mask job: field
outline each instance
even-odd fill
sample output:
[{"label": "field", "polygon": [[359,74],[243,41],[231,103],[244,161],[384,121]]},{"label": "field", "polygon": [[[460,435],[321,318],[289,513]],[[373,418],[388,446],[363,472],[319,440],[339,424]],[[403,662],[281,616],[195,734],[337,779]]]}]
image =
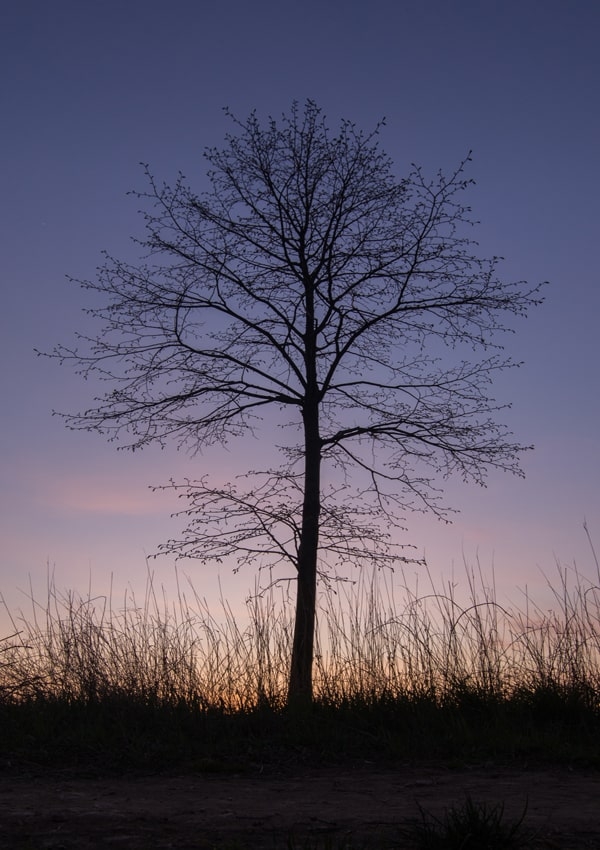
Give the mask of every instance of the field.
[{"label": "field", "polygon": [[18,850],[100,847],[209,848],[282,847],[308,850],[352,848],[496,848],[523,847],[599,848],[600,840],[600,576],[585,578],[574,568],[556,567],[552,610],[541,610],[528,598],[520,608],[501,607],[480,569],[466,568],[467,599],[457,599],[454,586],[413,588],[382,573],[335,584],[320,600],[314,707],[295,713],[285,708],[285,678],[292,630],[290,602],[277,586],[249,599],[247,624],[240,626],[224,601],[219,617],[188,587],[171,603],[155,590],[151,577],[142,604],[127,594],[118,609],[110,599],[59,593],[51,580],[43,603],[33,599],[30,613],[12,615],[14,633],[0,642],[0,847]]}]

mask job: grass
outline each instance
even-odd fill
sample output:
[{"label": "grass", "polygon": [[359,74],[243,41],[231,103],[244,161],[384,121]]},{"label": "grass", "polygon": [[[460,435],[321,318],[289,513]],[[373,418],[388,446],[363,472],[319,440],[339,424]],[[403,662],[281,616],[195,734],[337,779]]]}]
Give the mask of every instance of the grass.
[{"label": "grass", "polygon": [[504,806],[500,804],[492,806],[485,803],[476,803],[468,796],[463,805],[449,807],[441,818],[436,817],[419,807],[420,817],[401,829],[400,833],[405,845],[416,850],[516,850],[528,846],[532,836],[524,834],[523,825],[526,809],[518,819],[508,821],[504,815]]},{"label": "grass", "polygon": [[85,770],[140,769],[238,771],[301,763],[441,761],[451,765],[490,761],[516,763],[549,762],[600,766],[600,581],[585,580],[575,569],[557,566],[553,609],[543,611],[527,598],[521,608],[503,608],[479,569],[466,569],[467,601],[459,601],[454,586],[436,587],[430,576],[426,593],[404,581],[401,591],[394,591],[389,576],[362,574],[356,584],[342,583],[321,597],[315,671],[315,704],[311,714],[292,716],[284,709],[285,683],[292,633],[292,608],[284,594],[273,588],[248,600],[248,623],[242,627],[224,601],[218,619],[192,589],[180,589],[174,604],[156,592],[151,576],[141,605],[128,593],[117,610],[110,598],[60,594],[51,580],[43,603],[32,598],[31,615],[12,614],[13,633],[0,641],[0,756],[5,763],[62,765]]}]

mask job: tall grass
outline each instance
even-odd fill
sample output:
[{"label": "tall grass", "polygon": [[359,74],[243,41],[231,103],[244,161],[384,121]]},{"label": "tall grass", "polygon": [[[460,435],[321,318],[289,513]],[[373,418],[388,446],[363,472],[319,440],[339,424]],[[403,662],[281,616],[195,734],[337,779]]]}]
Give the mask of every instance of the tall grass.
[{"label": "tall grass", "polygon": [[[315,665],[315,709],[334,712],[337,720],[326,725],[330,745],[334,748],[342,716],[347,717],[355,733],[367,712],[361,735],[378,739],[380,748],[402,755],[419,746],[428,754],[437,728],[444,753],[481,746],[484,735],[487,748],[523,752],[525,735],[530,750],[547,748],[549,739],[573,726],[573,739],[590,758],[600,757],[589,749],[589,739],[597,740],[600,723],[600,580],[587,580],[574,568],[557,565],[552,588],[553,606],[544,610],[526,595],[521,605],[503,606],[479,567],[465,567],[466,593],[460,597],[455,583],[439,584],[426,572],[427,588],[391,573],[361,573],[355,582],[339,582],[320,596]],[[32,597],[30,614],[9,612],[13,631],[0,642],[0,708],[7,712],[37,705],[100,706],[104,704],[175,710],[199,717],[249,717],[259,712],[282,716],[292,635],[292,607],[284,589],[274,586],[247,599],[247,618],[242,624],[223,599],[218,614],[191,587],[179,584],[175,600],[168,600],[149,575],[142,602],[128,590],[117,607],[112,597],[61,593],[51,579],[43,602]],[[320,733],[304,729],[310,742]],[[513,734],[507,744],[506,729],[512,723]],[[498,733],[499,716],[505,726]]]},{"label": "tall grass", "polygon": [[222,600],[220,621],[209,609],[207,602],[193,593],[191,603],[181,591],[174,602],[169,602],[163,590],[157,595],[152,574],[148,576],[144,599],[140,604],[131,590],[127,590],[118,609],[112,597],[60,593],[52,577],[43,603],[31,596],[31,615],[7,611],[14,632],[1,643],[0,699],[16,701],[40,697],[72,701],[96,701],[111,697],[121,697],[154,704],[182,704],[233,711],[246,710],[265,698],[275,705],[280,695],[286,647],[279,645],[288,628],[285,609],[276,610],[273,595],[247,601],[253,624],[241,629],[228,604]]},{"label": "tall grass", "polygon": [[586,580],[576,570],[556,565],[556,584],[551,588],[555,605],[549,610],[542,610],[526,595],[522,607],[504,607],[497,602],[494,587],[486,584],[481,569],[465,568],[467,596],[459,599],[454,584],[438,588],[428,572],[429,589],[422,593],[404,581],[399,600],[387,576],[373,576],[324,602],[323,632],[325,649],[318,658],[318,689],[327,699],[408,695],[432,699],[439,704],[451,702],[469,693],[502,699],[539,688],[574,689],[600,693],[600,585]]},{"label": "tall grass", "polygon": [[[397,577],[387,573],[360,573],[356,582],[340,582],[320,597],[315,672],[315,699],[329,703],[408,696],[429,698],[441,705],[471,692],[501,699],[540,689],[588,691],[592,700],[600,693],[600,584],[584,579],[576,569],[557,565],[554,586],[550,583],[555,605],[544,611],[526,595],[522,606],[505,607],[496,602],[494,587],[486,584],[481,568],[465,568],[467,596],[459,600],[455,583],[440,588],[426,572],[429,588],[424,592]],[[13,632],[0,642],[0,699],[20,700],[40,696],[72,700],[97,700],[110,695],[131,696],[156,703],[185,703],[235,712],[266,704],[276,708],[283,706],[293,624],[290,600],[275,588],[249,596],[244,626],[222,599],[218,615],[191,589],[191,595],[179,589],[174,603],[157,591],[150,574],[142,604],[127,590],[118,609],[110,596],[82,596],[72,591],[61,594],[51,579],[44,602],[31,598],[31,614],[8,612]]]}]

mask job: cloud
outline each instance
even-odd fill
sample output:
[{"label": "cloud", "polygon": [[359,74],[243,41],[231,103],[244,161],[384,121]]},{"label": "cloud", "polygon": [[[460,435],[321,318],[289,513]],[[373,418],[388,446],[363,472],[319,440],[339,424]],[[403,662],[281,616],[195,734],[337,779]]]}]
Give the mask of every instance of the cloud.
[{"label": "cloud", "polygon": [[46,481],[38,495],[49,507],[74,514],[85,514],[130,516],[165,515],[168,509],[165,505],[165,501],[174,501],[164,493],[151,491],[147,483],[137,479],[97,472],[92,476],[70,473],[59,481]]}]

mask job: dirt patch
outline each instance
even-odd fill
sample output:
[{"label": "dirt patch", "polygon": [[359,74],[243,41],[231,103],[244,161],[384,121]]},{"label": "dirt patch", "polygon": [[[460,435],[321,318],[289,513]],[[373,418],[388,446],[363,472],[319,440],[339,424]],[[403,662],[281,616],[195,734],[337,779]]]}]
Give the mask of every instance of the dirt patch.
[{"label": "dirt patch", "polygon": [[477,802],[504,803],[507,817],[519,816],[527,803],[526,825],[539,833],[532,847],[581,849],[600,848],[600,773],[565,769],[519,770],[493,767],[456,770],[410,766],[381,770],[363,766],[356,768],[310,770],[237,776],[141,776],[117,778],[83,778],[74,776],[6,775],[0,777],[0,847],[12,850],[81,850],[124,847],[128,850],[203,850],[215,847],[275,848],[285,846],[290,832],[299,838],[331,835],[347,839],[348,846],[359,847],[363,841],[398,847],[397,826],[418,814],[417,803],[430,812],[441,813],[445,807],[462,803],[468,794]]}]

